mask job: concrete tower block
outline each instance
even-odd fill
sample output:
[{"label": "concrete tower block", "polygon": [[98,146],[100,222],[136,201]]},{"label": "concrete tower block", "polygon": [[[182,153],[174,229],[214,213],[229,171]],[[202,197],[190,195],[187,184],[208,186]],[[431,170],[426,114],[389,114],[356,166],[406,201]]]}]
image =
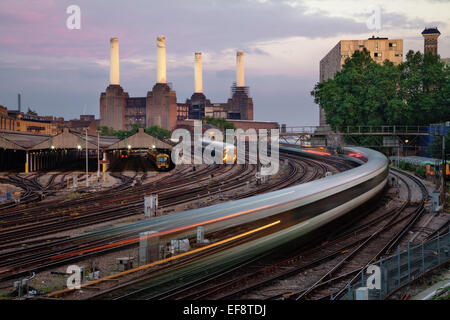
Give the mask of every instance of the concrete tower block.
[{"label": "concrete tower block", "polygon": [[166,83],[166,62],[165,41],[165,36],[161,36],[163,35],[157,37],[157,83]]},{"label": "concrete tower block", "polygon": [[202,83],[202,53],[200,52],[196,52],[195,55],[195,66],[194,70],[195,86],[195,93],[201,93],[203,92]]},{"label": "concrete tower block", "polygon": [[110,84],[115,85],[119,85],[120,83],[119,66],[119,49],[118,38],[111,38],[110,41]]},{"label": "concrete tower block", "polygon": [[243,87],[245,86],[244,75],[244,53],[242,50],[238,50],[240,51],[237,51],[236,70],[236,86],[239,87]]}]

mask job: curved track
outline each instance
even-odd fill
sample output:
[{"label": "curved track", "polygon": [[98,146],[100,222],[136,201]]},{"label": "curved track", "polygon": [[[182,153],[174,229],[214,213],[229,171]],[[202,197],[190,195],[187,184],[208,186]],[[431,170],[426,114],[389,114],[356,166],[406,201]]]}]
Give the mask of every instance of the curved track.
[{"label": "curved track", "polygon": [[[181,236],[190,237],[195,234],[195,220],[206,226],[210,234],[225,228],[229,229],[235,227],[241,229],[262,226],[270,221],[278,220],[279,225],[257,235],[252,235],[249,239],[239,240],[237,244],[230,246],[211,256],[202,256],[183,267],[166,270],[172,280],[187,274],[194,276],[193,270],[202,270],[210,276],[230,268],[230,263],[237,264],[243,264],[264,253],[292,241],[298,241],[299,235],[309,230],[313,230],[336,218],[335,209],[328,204],[337,206],[339,215],[346,213],[372,197],[379,192],[386,183],[387,165],[386,159],[375,152],[365,149],[359,149],[355,151],[366,153],[368,159],[367,163],[350,171],[298,186],[285,188],[271,193],[267,196],[255,196],[247,199],[239,200],[225,210],[221,210],[223,206],[217,205],[206,211],[202,209],[192,210],[192,216],[189,211],[184,213],[182,224],[177,223],[176,214],[171,216],[170,223],[171,227],[175,229],[165,231],[161,234],[170,234],[172,238]],[[137,293],[138,298],[150,298],[156,294],[155,290],[158,282],[168,288],[164,272],[151,279],[152,286],[148,286],[148,281],[144,281]],[[184,281],[189,282],[189,277],[183,276]],[[160,226],[156,231],[163,230]],[[295,153],[299,150],[289,150]],[[152,227],[146,226],[147,231]],[[127,292],[126,297],[132,296]],[[149,295],[148,290],[154,292]],[[324,190],[325,184],[328,189]]]}]

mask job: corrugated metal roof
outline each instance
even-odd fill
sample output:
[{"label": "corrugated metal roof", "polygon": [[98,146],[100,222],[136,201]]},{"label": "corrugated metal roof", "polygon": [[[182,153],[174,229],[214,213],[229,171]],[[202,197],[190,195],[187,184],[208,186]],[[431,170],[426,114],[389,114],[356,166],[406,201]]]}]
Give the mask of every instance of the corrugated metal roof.
[{"label": "corrugated metal roof", "polygon": [[[4,146],[0,144],[0,147],[5,147],[9,149],[31,149],[40,144],[47,149],[47,145],[42,143],[47,141],[55,139],[55,137],[62,135],[64,131],[56,135],[43,135],[39,134],[29,133],[14,131],[0,131],[0,138],[5,141]],[[100,136],[99,142],[101,148],[106,148],[111,145],[121,140],[116,137]],[[97,145],[97,136],[95,135],[88,134],[88,138],[89,144]],[[85,137],[85,135],[78,131],[74,130],[69,130],[70,133],[77,136],[81,136]],[[60,148],[72,148],[72,145],[66,145],[68,146],[61,145]],[[11,143],[6,146],[6,141]]]},{"label": "corrugated metal roof", "polygon": [[14,131],[0,131],[0,136],[1,136],[10,141],[26,149],[29,148],[46,140],[50,137],[49,135],[45,135],[29,133]]},{"label": "corrugated metal roof", "polygon": [[158,149],[167,149],[171,150],[172,146],[169,144],[160,140],[155,137],[145,133],[143,128],[139,128],[137,132],[131,136],[112,144],[107,148],[111,150],[116,149],[127,149],[129,145],[132,149],[137,149],[141,148],[144,149],[149,148],[153,148],[153,146]]}]

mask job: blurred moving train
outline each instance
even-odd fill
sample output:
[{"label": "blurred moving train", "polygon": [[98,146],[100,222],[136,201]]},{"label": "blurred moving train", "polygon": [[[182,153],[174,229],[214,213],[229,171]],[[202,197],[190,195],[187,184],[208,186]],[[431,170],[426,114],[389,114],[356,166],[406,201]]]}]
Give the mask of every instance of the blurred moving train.
[{"label": "blurred moving train", "polygon": [[215,149],[219,149],[223,150],[222,153],[222,162],[226,164],[232,164],[236,163],[237,155],[236,151],[236,147],[232,144],[230,144],[218,141],[202,139],[202,147],[204,151],[208,146],[211,150],[212,148],[211,156],[215,157]]},{"label": "blurred moving train", "polygon": [[[141,299],[151,299],[157,292],[156,288],[177,289],[181,283],[177,280],[182,278],[184,283],[199,281],[224,272],[273,251],[279,252],[291,248],[296,248],[307,243],[312,238],[323,239],[324,227],[339,223],[341,218],[352,219],[362,211],[355,209],[379,195],[387,184],[389,170],[387,158],[379,152],[364,148],[345,148],[345,159],[357,157],[356,162],[359,166],[324,178],[288,187],[275,191],[225,203],[159,216],[144,222],[127,224],[127,231],[155,230],[176,236],[181,229],[185,238],[195,238],[197,234],[197,226],[204,226],[211,233],[229,229],[230,226],[259,225],[266,223],[264,231],[253,228],[255,237],[250,237],[231,246],[225,246],[216,253],[193,259],[166,273],[159,273],[139,283],[138,288],[135,283],[127,287],[128,297],[135,293]],[[324,155],[306,152],[297,148],[280,147],[282,152],[300,155],[310,158],[323,159]],[[112,228],[101,232],[115,233],[117,229]],[[97,233],[90,233],[87,237],[96,237]]]}]

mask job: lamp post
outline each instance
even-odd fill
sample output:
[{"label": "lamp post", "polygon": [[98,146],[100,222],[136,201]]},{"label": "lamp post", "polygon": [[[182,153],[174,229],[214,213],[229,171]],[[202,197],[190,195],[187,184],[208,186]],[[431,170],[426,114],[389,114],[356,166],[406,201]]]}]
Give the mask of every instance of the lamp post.
[{"label": "lamp post", "polygon": [[442,198],[442,206],[443,210],[445,209],[446,199],[446,186],[445,182],[446,174],[446,163],[445,144],[445,135],[443,132],[442,137],[442,162],[441,160],[442,166],[441,164],[442,171],[441,175],[442,179],[442,194],[441,192]]},{"label": "lamp post", "polygon": [[89,179],[88,172],[88,128],[85,128],[86,136],[85,146],[86,152],[86,187],[89,187],[89,182],[88,177]]},{"label": "lamp post", "polygon": [[100,131],[98,129],[97,132],[97,180],[99,180],[100,176],[100,171],[99,154],[99,135]]}]

